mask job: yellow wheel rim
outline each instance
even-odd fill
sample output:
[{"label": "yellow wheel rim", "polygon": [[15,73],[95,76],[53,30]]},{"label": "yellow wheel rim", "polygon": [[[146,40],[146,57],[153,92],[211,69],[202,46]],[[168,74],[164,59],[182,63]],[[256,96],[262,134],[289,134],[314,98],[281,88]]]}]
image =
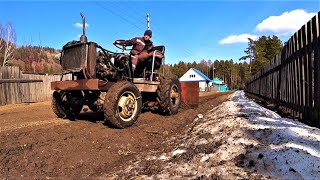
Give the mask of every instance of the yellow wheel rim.
[{"label": "yellow wheel rim", "polygon": [[138,103],[137,102],[136,97],[133,92],[127,91],[121,95],[119,99],[117,108],[118,108],[119,117],[124,121],[131,121],[134,117],[137,112]]}]

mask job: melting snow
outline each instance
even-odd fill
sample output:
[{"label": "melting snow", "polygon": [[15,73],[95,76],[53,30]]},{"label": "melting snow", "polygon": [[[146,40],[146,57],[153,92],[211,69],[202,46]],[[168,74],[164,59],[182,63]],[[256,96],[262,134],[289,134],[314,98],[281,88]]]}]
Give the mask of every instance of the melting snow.
[{"label": "melting snow", "polygon": [[172,156],[175,156],[186,152],[186,150],[182,150],[178,149],[179,150],[174,150],[176,151],[172,152]]},{"label": "melting snow", "polygon": [[302,123],[287,118],[283,118],[274,112],[264,108],[254,102],[247,99],[242,91],[237,91],[235,97],[239,100],[234,102],[241,105],[240,111],[245,113],[248,117],[249,127],[248,125],[247,130],[251,131],[253,136],[261,141],[267,147],[259,148],[248,155],[253,156],[260,153],[264,155],[255,167],[258,171],[282,179],[318,179],[320,176],[320,130],[316,128],[310,127]]},{"label": "melting snow", "polygon": [[[163,142],[164,147],[167,143],[176,144],[176,148],[170,152],[155,152],[151,156],[157,156],[161,163],[157,163],[155,169],[159,169],[159,173],[155,174],[143,174],[143,161],[159,161],[152,159],[146,160],[141,156],[140,163],[136,163],[124,172],[145,179],[194,179],[206,177],[210,179],[301,179],[319,179],[320,175],[320,130],[291,119],[283,118],[275,112],[269,110],[246,98],[243,91],[237,91],[231,96],[229,100],[214,108],[205,114],[203,114],[203,119],[196,118],[190,128],[183,134],[173,138],[167,142]],[[172,156],[167,156],[164,154],[172,154]]]}]

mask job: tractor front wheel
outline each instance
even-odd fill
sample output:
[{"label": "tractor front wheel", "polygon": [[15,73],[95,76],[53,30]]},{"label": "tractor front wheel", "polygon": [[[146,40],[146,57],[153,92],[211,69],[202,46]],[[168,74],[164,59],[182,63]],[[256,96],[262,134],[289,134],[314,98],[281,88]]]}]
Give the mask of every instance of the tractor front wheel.
[{"label": "tractor front wheel", "polygon": [[137,87],[131,83],[127,81],[122,81],[116,83],[110,88],[106,94],[104,105],[105,120],[113,125],[118,128],[125,128],[133,125],[138,118],[140,114],[142,105],[142,101],[141,94]]}]

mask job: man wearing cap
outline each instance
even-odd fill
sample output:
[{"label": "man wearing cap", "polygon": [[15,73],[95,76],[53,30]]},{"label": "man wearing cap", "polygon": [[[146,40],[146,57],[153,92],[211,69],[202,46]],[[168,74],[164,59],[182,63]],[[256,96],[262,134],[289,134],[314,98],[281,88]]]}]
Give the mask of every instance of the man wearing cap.
[{"label": "man wearing cap", "polygon": [[[138,63],[138,62],[146,60],[153,55],[153,42],[150,40],[152,36],[152,31],[150,30],[146,30],[143,37],[137,37],[133,38],[130,40],[118,40],[113,43],[118,44],[125,46],[133,46],[131,51],[130,51],[132,62],[132,66],[134,70]],[[160,58],[164,57],[163,56],[162,54],[158,53],[156,53],[156,56]]]}]

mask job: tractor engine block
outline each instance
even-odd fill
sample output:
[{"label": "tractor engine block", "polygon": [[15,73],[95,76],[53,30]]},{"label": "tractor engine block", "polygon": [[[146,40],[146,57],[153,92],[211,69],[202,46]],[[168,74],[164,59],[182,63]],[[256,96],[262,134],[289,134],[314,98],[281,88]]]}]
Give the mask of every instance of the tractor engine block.
[{"label": "tractor engine block", "polygon": [[104,80],[108,80],[115,81],[121,78],[122,78],[123,73],[128,66],[129,60],[129,55],[125,54],[106,54],[99,52],[98,55],[96,66],[96,74],[98,79]]}]

